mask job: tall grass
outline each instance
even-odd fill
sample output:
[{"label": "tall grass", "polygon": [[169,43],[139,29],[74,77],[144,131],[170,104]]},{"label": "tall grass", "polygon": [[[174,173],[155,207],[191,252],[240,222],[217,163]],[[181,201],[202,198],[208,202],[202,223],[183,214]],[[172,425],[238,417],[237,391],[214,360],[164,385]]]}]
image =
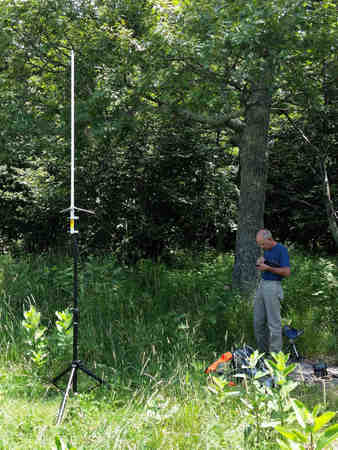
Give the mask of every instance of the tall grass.
[{"label": "tall grass", "polygon": [[[232,255],[216,256],[208,254],[197,260],[183,255],[174,267],[142,260],[133,268],[122,267],[112,256],[90,257],[80,263],[79,272],[80,342],[81,358],[97,364],[102,364],[119,374],[129,377],[141,374],[150,377],[154,371],[164,376],[179,364],[188,365],[197,360],[207,362],[219,353],[245,342],[255,346],[252,328],[252,308],[251,301],[226,288],[230,283],[233,259]],[[0,342],[2,354],[19,355],[22,345],[22,326],[23,312],[32,302],[40,312],[45,326],[52,330],[55,320],[55,312],[72,306],[73,288],[73,264],[71,258],[35,257],[29,256],[16,260],[5,254],[0,260],[0,293],[1,299],[0,318]],[[294,326],[305,330],[304,337],[300,339],[299,345],[303,353],[309,356],[319,354],[337,354],[338,306],[337,298],[338,270],[334,260],[312,257],[296,251],[291,251],[292,276],[284,281],[285,299],[283,303],[283,314]]]},{"label": "tall grass", "polygon": [[[9,255],[0,256],[0,360],[2,408],[0,427],[0,448],[56,448],[55,438],[74,448],[94,449],[199,449],[244,448],[245,423],[240,403],[234,399],[221,402],[207,394],[204,368],[222,353],[245,342],[254,346],[251,301],[226,288],[231,283],[232,255],[216,256],[208,253],[197,259],[182,254],[175,265],[155,264],[146,260],[131,268],[121,266],[112,256],[90,257],[79,261],[79,305],[80,309],[79,356],[89,368],[109,381],[112,390],[102,389],[73,397],[68,401],[64,423],[58,427],[53,426],[60,396],[50,383],[51,379],[70,363],[71,355],[50,347],[50,358],[41,377],[35,378],[26,353],[22,323],[23,313],[33,303],[39,311],[50,336],[54,328],[55,312],[72,306],[73,288],[73,258],[45,256],[13,258]],[[334,259],[317,258],[292,250],[293,274],[285,283],[284,315],[295,327],[304,327],[305,332],[298,345],[306,356],[337,355],[337,268]],[[276,448],[274,435],[267,436],[260,449]],[[91,380],[81,376],[80,391],[89,384]],[[337,398],[331,401],[337,407]]]}]

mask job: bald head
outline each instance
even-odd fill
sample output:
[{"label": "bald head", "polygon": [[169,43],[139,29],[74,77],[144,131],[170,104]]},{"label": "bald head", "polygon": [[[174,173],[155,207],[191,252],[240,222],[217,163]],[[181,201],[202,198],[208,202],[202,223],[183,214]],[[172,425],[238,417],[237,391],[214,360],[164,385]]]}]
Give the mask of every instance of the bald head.
[{"label": "bald head", "polygon": [[258,246],[265,250],[271,249],[276,243],[275,242],[270,231],[266,229],[262,229],[260,230],[259,230],[256,236],[256,241]]},{"label": "bald head", "polygon": [[272,232],[271,234],[270,230],[266,229],[262,229],[258,231],[257,236],[258,237],[261,239],[267,239],[272,238]]}]

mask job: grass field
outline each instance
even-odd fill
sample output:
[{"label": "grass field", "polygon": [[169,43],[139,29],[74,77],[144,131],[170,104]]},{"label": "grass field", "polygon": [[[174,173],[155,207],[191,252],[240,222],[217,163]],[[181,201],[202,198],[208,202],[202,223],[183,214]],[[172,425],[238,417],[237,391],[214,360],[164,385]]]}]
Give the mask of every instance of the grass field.
[{"label": "grass field", "polygon": [[[199,257],[183,255],[171,266],[142,261],[134,268],[123,267],[110,257],[93,257],[81,260],[79,271],[80,330],[79,355],[89,369],[109,383],[109,387],[98,387],[91,391],[92,379],[79,372],[79,393],[68,398],[62,425],[56,425],[56,419],[63,395],[50,381],[72,362],[71,336],[67,327],[56,330],[56,311],[63,311],[72,304],[72,259],[47,256],[14,258],[4,254],[0,259],[1,330],[0,389],[1,400],[0,423],[0,449],[51,449],[55,448],[96,449],[272,449],[281,448],[276,439],[281,436],[274,427],[278,421],[291,429],[297,423],[291,406],[294,399],[300,399],[309,411],[317,404],[321,404],[322,411],[338,411],[337,391],[331,389],[324,393],[322,388],[302,385],[276,389],[270,393],[261,391],[259,382],[251,380],[232,389],[226,384],[209,383],[203,370],[222,353],[244,343],[253,345],[251,301],[223,288],[231,279],[232,255],[221,256],[207,254]],[[337,265],[334,259],[314,257],[292,250],[292,258],[297,268],[285,285],[284,318],[305,331],[298,347],[305,356],[337,359]],[[24,314],[32,305],[42,314],[34,331],[45,329],[41,336],[23,328]],[[67,381],[68,374],[60,383],[61,390]],[[325,426],[338,422],[333,416]],[[314,434],[314,440],[318,439],[324,428]]]}]

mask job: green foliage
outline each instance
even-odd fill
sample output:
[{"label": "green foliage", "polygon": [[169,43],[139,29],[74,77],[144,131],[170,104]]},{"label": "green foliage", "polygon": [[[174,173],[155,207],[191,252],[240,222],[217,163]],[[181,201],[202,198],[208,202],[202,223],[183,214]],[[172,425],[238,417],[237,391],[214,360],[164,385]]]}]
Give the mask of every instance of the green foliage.
[{"label": "green foliage", "polygon": [[[258,371],[251,382],[246,376],[245,379],[245,388],[247,396],[242,401],[247,409],[244,413],[248,418],[248,426],[246,432],[247,446],[251,443],[258,448],[261,439],[269,439],[271,434],[271,429],[278,424],[285,424],[290,422],[291,399],[290,394],[298,385],[287,376],[295,369],[295,365],[291,365],[287,366],[288,356],[281,352],[278,354],[272,354],[272,360],[267,360],[265,363],[267,367],[267,371]],[[249,369],[254,370],[260,357],[257,351],[250,357]]]},{"label": "green foliage", "polygon": [[[336,61],[324,61],[311,71],[309,77],[313,77],[314,69],[318,74],[318,78],[321,82],[317,89],[317,93],[312,96],[308,95],[304,101],[308,107],[308,102],[315,102],[315,97],[322,104],[320,112],[307,113],[306,118],[302,117],[299,109],[293,107],[289,114],[290,121],[282,115],[274,124],[272,131],[274,142],[271,154],[271,162],[267,190],[266,225],[275,231],[281,240],[288,239],[290,232],[297,237],[297,242],[307,248],[318,250],[328,249],[333,255],[335,251],[335,243],[328,227],[328,220],[326,207],[327,197],[327,192],[324,186],[323,162],[325,161],[327,168],[328,179],[331,190],[331,198],[334,205],[337,201],[335,180],[337,179],[336,148],[337,136],[336,117],[337,91],[332,86],[332,92],[329,87],[334,85],[331,80],[336,72]],[[303,140],[306,135],[307,141]]]},{"label": "green foliage", "polygon": [[[303,242],[315,241],[319,233],[325,233],[324,246],[329,245],[318,177],[312,178],[313,151],[306,152],[289,129],[285,134],[286,122],[278,115],[285,109],[315,135],[315,141],[328,143],[329,175],[334,181],[337,167],[333,152],[336,147],[335,114],[336,109],[335,62],[337,35],[335,7],[330,2],[268,1],[237,1],[220,5],[219,1],[102,1],[84,2],[27,0],[15,2],[4,1],[1,6],[0,40],[3,59],[0,78],[1,122],[6,124],[1,134],[0,165],[1,247],[22,240],[25,250],[38,252],[63,245],[66,223],[58,212],[67,206],[69,187],[70,81],[69,52],[72,47],[76,54],[76,96],[77,200],[80,206],[98,211],[95,218],[84,218],[81,239],[93,248],[117,249],[125,259],[156,258],[178,248],[202,247],[208,244],[220,250],[232,248],[237,221],[238,149],[249,106],[255,104],[256,85],[268,68],[273,69],[274,79],[266,94],[274,94],[272,114],[277,113],[279,118],[272,121],[273,152],[268,200],[267,220],[281,233]],[[285,139],[280,152],[281,133]]]},{"label": "green foliage", "polygon": [[332,442],[338,438],[338,424],[332,425],[323,430],[328,423],[334,418],[335,413],[330,411],[325,412],[319,416],[320,409],[320,405],[317,405],[312,412],[308,410],[304,404],[301,401],[294,399],[292,403],[297,421],[297,428],[277,426],[276,430],[282,435],[282,439],[278,441],[282,449],[300,449],[321,450],[329,447]]},{"label": "green foliage", "polygon": [[[302,252],[291,251],[292,275],[284,284],[285,292],[285,299],[282,304],[282,316],[292,320],[292,325],[300,329],[304,329],[304,335],[299,343],[301,351],[305,354],[311,351],[312,354],[331,353],[332,355],[336,354],[337,346],[337,315],[336,286],[338,277],[337,266],[335,258],[307,256]],[[316,333],[316,341],[313,340],[313,329]]]},{"label": "green foliage", "polygon": [[[135,266],[129,268],[122,266],[113,256],[91,257],[80,262],[79,273],[80,328],[79,337],[80,346],[85,345],[86,359],[104,362],[131,376],[128,367],[135,367],[133,373],[139,373],[147,360],[148,369],[161,366],[165,375],[171,362],[178,356],[183,363],[186,353],[191,351],[210,361],[216,355],[243,343],[255,346],[252,323],[252,303],[230,288],[233,255],[218,256],[212,253],[202,255],[177,253],[172,254],[168,264],[142,260]],[[61,358],[68,359],[70,353],[63,355],[62,346],[70,347],[72,330],[69,326],[73,289],[73,271],[71,258],[44,256],[15,259],[4,255],[1,259],[0,277],[1,281],[0,292],[2,300],[0,345],[5,349],[20,352],[16,344],[22,341],[20,330],[22,310],[29,310],[33,297],[35,309],[41,313],[41,326],[49,329],[43,335],[51,339],[52,355],[51,364],[62,365]],[[294,327],[305,330],[297,345],[298,350],[305,356],[336,354],[337,318],[335,289],[336,271],[333,258],[313,258],[291,248],[292,276],[284,283],[283,317]],[[55,326],[55,320],[61,320],[54,314],[69,309],[60,331]],[[169,354],[166,363],[159,363],[160,355]],[[316,329],[316,341],[312,338]]]},{"label": "green foliage", "polygon": [[57,450],[76,450],[76,447],[75,447],[70,443],[65,444],[62,438],[58,436],[55,437],[55,442]]},{"label": "green foliage", "polygon": [[72,317],[72,313],[67,309],[61,312],[56,312],[57,319],[55,323],[56,327],[54,334],[47,334],[47,328],[41,325],[41,313],[37,311],[35,306],[31,305],[28,311],[24,311],[24,315],[25,319],[21,322],[25,332],[25,343],[28,347],[27,357],[38,370],[38,373],[42,373],[42,369],[50,365],[51,361],[55,362],[56,357],[64,359],[70,357],[71,353],[73,338]]},{"label": "green foliage", "polygon": [[288,355],[281,353],[272,355],[273,360],[266,361],[266,366],[270,378],[267,378],[266,372],[262,371],[253,372],[261,356],[256,350],[250,357],[249,368],[254,375],[249,377],[243,373],[241,386],[235,388],[229,385],[227,379],[212,378],[213,383],[208,390],[217,395],[219,402],[223,409],[227,406],[226,399],[239,399],[244,406],[244,410],[240,408],[240,413],[246,424],[244,435],[245,448],[270,448],[269,444],[275,437],[272,430],[278,431],[282,435],[282,439],[277,439],[280,448],[287,449],[312,449],[310,450],[329,448],[330,443],[338,437],[338,424],[325,427],[335,416],[335,412],[327,411],[319,415],[321,406],[317,405],[311,413],[300,400],[293,398],[290,394],[298,386],[289,376],[295,368],[295,364],[288,365]]},{"label": "green foliage", "polygon": [[[237,378],[237,387],[228,386],[228,380],[217,379],[206,388],[205,368],[220,353],[239,346],[243,340],[254,347],[250,302],[224,287],[230,283],[233,255],[179,253],[171,255],[170,264],[141,260],[137,266],[124,267],[111,255],[79,258],[79,346],[80,358],[96,373],[109,381],[111,389],[92,389],[92,381],[79,374],[79,394],[68,399],[63,423],[55,428],[55,421],[61,399],[60,394],[46,379],[50,380],[68,365],[71,357],[65,345],[71,346],[71,314],[68,308],[72,301],[72,259],[50,256],[13,258],[5,254],[0,257],[0,293],[1,297],[0,344],[1,351],[0,392],[2,403],[0,427],[0,444],[5,448],[43,449],[48,448],[138,448],[140,441],[145,448],[181,449],[192,448],[256,448],[260,450],[276,450],[279,446],[276,441],[282,435],[274,429],[278,424],[291,433],[294,429],[306,434],[297,421],[293,399],[300,400],[312,414],[314,403],[325,403],[324,413],[337,410],[337,392],[328,390],[325,399],[318,385],[295,387],[289,374],[293,368],[282,354],[274,355],[270,363],[268,377],[276,381],[274,388],[265,383],[267,378],[257,371],[254,378]],[[318,282],[323,289],[331,259],[319,260],[292,249],[292,257],[298,268],[285,286],[286,300],[291,306],[297,298],[301,313],[297,314],[296,308],[290,308],[288,316],[293,325],[298,326],[307,307],[317,308],[316,299],[307,294],[316,291]],[[30,310],[32,304],[36,308],[30,319],[35,328],[48,328],[43,334],[48,344],[48,362],[36,372],[33,361],[23,361],[22,356],[29,345],[24,342],[26,331],[22,326],[22,313]],[[317,348],[316,339],[321,339],[319,332],[314,335],[311,320],[306,325],[305,332],[312,335],[299,339],[299,346],[307,338],[306,356],[312,357],[311,351]],[[314,433],[315,441],[329,429],[328,422]],[[333,297],[332,303],[326,298],[326,307],[334,310],[337,298]],[[249,364],[253,369],[260,356],[256,351]],[[319,427],[330,416],[317,414]],[[323,340],[322,356],[330,353]],[[330,429],[325,438],[330,439],[337,428]],[[318,328],[324,327],[318,314]],[[310,277],[315,267],[316,277]]]},{"label": "green foliage", "polygon": [[45,333],[47,328],[41,326],[40,321],[41,313],[37,311],[34,305],[32,305],[29,310],[24,312],[25,319],[22,321],[22,325],[26,333],[26,338],[25,342],[28,346],[28,356],[31,360],[39,369],[46,364],[48,355],[47,350],[47,345]]},{"label": "green foliage", "polygon": [[73,341],[73,328],[72,326],[73,316],[69,309],[67,309],[61,312],[57,311],[56,312],[57,319],[55,323],[56,327],[56,341],[59,352],[65,357],[69,352],[71,348],[71,345]]}]

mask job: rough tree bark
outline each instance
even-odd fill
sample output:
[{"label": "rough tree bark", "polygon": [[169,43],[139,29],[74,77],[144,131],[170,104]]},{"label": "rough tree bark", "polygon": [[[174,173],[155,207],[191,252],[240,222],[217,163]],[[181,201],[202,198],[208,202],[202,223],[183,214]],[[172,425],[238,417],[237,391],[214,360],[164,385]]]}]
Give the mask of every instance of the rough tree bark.
[{"label": "rough tree bark", "polygon": [[245,125],[240,144],[240,165],[241,175],[238,229],[236,239],[236,248],[235,263],[233,273],[233,288],[239,288],[243,293],[250,294],[256,286],[257,274],[255,263],[259,253],[255,239],[257,231],[264,226],[265,191],[267,176],[268,152],[268,133],[272,92],[273,66],[270,60],[266,58],[260,79],[252,85],[251,94],[246,104]]}]

